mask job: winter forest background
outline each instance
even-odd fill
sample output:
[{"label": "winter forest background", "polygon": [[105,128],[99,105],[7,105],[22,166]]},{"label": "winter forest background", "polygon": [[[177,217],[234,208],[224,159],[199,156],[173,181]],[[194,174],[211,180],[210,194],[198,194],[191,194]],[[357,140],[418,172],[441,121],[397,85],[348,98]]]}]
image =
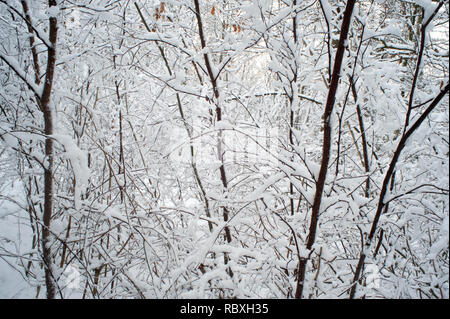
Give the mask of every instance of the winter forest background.
[{"label": "winter forest background", "polygon": [[0,0],[0,298],[449,298],[449,0],[107,0]]}]

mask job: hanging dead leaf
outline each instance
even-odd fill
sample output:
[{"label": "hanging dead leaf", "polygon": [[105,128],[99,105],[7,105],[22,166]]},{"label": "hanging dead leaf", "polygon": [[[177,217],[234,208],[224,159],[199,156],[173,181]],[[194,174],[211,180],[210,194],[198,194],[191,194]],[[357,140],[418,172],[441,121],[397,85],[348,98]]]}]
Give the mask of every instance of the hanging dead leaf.
[{"label": "hanging dead leaf", "polygon": [[211,14],[214,15],[215,15],[215,6],[213,6],[211,10]]},{"label": "hanging dead leaf", "polygon": [[156,8],[155,15],[156,20],[159,20],[160,15],[159,14],[159,8]]},{"label": "hanging dead leaf", "polygon": [[163,2],[161,2],[160,7],[160,11],[159,9],[160,13],[164,13],[165,11],[165,3]]}]

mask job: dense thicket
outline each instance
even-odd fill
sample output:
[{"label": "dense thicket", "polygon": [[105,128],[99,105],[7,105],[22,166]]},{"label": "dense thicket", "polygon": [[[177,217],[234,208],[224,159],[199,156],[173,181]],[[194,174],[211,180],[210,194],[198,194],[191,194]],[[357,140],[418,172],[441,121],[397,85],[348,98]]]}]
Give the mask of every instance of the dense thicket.
[{"label": "dense thicket", "polygon": [[[35,1],[0,0],[0,281],[5,296],[67,298],[449,298],[449,32],[449,2],[429,0],[304,0],[126,0]],[[21,281],[21,291],[9,290]],[[12,271],[21,276],[7,278]]]}]

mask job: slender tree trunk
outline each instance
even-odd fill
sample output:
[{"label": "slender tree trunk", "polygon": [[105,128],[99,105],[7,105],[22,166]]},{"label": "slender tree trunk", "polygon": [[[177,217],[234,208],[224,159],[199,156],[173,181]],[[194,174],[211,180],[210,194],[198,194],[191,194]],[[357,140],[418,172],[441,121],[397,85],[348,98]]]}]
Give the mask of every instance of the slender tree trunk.
[{"label": "slender tree trunk", "polygon": [[30,47],[32,53],[33,61],[33,65],[35,76],[35,83],[39,85],[40,83],[40,69],[38,55],[35,44],[35,38],[33,34],[32,21],[30,15],[28,6],[27,1],[23,0],[21,2],[27,23],[28,31],[30,35],[29,39]]},{"label": "slender tree trunk", "polygon": [[[316,187],[312,210],[311,219],[308,238],[306,246],[307,250],[311,249],[315,241],[318,221],[323,191],[325,184],[328,167],[331,145],[331,128],[330,119],[334,105],[340,76],[341,67],[345,50],[345,44],[351,22],[352,13],[356,0],[348,0],[344,14],[337,51],[334,63],[333,72],[329,89],[323,117],[324,123],[322,151],[322,160]],[[302,297],[306,268],[309,256],[302,256],[299,263],[298,270],[298,277],[295,298],[298,299]]]},{"label": "slender tree trunk", "polygon": [[[219,104],[219,92],[217,82],[217,78],[212,69],[210,58],[206,51],[203,55],[205,63],[209,78],[213,88],[214,96],[214,101],[216,105],[216,119],[219,123],[222,119],[222,110]],[[222,185],[226,191],[228,184],[224,165],[223,150],[222,134],[222,130],[219,130],[218,139],[218,144],[217,146],[219,159],[221,163],[219,169]],[[200,6],[198,0],[194,0],[196,18],[197,18],[199,34],[202,50],[206,49],[206,41],[203,29],[203,24],[200,11]],[[224,229],[225,233],[225,237],[228,243],[232,242],[231,234],[228,226],[225,226]],[[229,218],[229,213],[228,209],[225,205],[223,208],[223,219],[226,223]]]},{"label": "slender tree trunk", "polygon": [[[293,97],[298,95],[296,81],[297,83],[297,69],[294,69],[294,75],[293,79],[291,83],[291,94],[292,94],[289,98],[290,113],[289,124],[290,125],[289,132],[289,142],[292,148],[293,147],[294,141],[293,135],[294,119],[294,103],[297,99]],[[294,187],[291,180],[289,184],[290,202],[290,211],[291,215],[294,215]],[[292,20],[293,35],[294,39],[294,44],[297,45],[297,18],[296,13]],[[293,2],[293,7],[297,7],[297,1],[295,0]]]},{"label": "slender tree trunk", "polygon": [[[53,262],[51,257],[50,238],[50,229],[53,206],[53,140],[51,136],[53,133],[53,117],[50,105],[56,58],[57,26],[57,21],[56,17],[49,17],[49,41],[51,45],[47,51],[47,64],[45,81],[42,96],[40,99],[40,105],[44,118],[44,132],[47,137],[45,141],[45,152],[47,163],[44,173],[44,203],[43,226],[42,234],[43,248],[43,258],[45,266],[45,279],[48,299],[53,299],[56,293],[56,289],[52,274],[52,266]],[[56,6],[56,0],[49,0],[49,7]]]},{"label": "slender tree trunk", "polygon": [[413,123],[415,124],[410,125],[410,118],[413,107],[414,94],[419,78],[424,51],[425,47],[426,29],[428,25],[432,20],[444,3],[442,0],[436,7],[434,11],[421,26],[421,39],[417,57],[416,66],[411,86],[403,130],[402,136],[398,144],[385,175],[378,199],[377,209],[375,215],[366,243],[361,252],[352,283],[349,296],[350,300],[354,298],[358,281],[365,262],[366,254],[371,245],[376,232],[379,220],[382,214],[386,212],[389,204],[384,202],[386,196],[388,192],[389,183],[395,174],[395,168],[402,151],[405,146],[408,139],[438,104],[449,90],[449,84],[444,85],[440,92],[426,109],[420,116],[418,120]]},{"label": "slender tree trunk", "polygon": [[383,212],[386,212],[389,203],[385,203],[385,198],[388,192],[388,188],[389,182],[393,176],[395,167],[402,152],[408,140],[412,135],[416,131],[431,112],[439,103],[449,90],[449,83],[447,83],[427,108],[421,115],[418,120],[413,123],[405,133],[400,140],[392,158],[384,178],[378,201],[377,209],[375,215],[368,238],[366,242],[366,249],[363,248],[355,272],[353,280],[353,285],[350,291],[350,299],[353,299],[355,295],[357,281],[359,280],[361,271],[363,267],[366,256],[365,250],[369,248],[374,238],[379,220]]}]

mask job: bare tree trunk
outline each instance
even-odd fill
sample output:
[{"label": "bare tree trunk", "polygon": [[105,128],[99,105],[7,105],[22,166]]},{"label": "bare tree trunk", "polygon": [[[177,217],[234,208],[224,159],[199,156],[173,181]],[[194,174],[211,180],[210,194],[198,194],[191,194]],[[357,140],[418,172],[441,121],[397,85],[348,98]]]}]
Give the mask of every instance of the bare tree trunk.
[{"label": "bare tree trunk", "polygon": [[[402,151],[408,140],[431,112],[439,103],[442,99],[449,91],[449,82],[442,89],[432,102],[419,118],[405,133],[402,137],[396,149],[384,178],[378,201],[377,209],[366,244],[366,248],[370,247],[372,241],[376,232],[377,226],[382,213],[386,211],[388,203],[385,203],[385,199],[388,189],[389,182],[393,176],[395,167],[397,163]],[[363,268],[366,255],[363,249],[359,259],[353,280],[353,285],[350,292],[350,299],[354,298],[356,290],[356,284],[359,279],[362,268]]]},{"label": "bare tree trunk", "polygon": [[[354,298],[356,291],[357,283],[360,277],[361,272],[364,266],[367,250],[370,246],[377,230],[378,222],[382,214],[388,210],[388,203],[385,203],[385,197],[388,191],[389,183],[395,174],[395,168],[402,151],[405,146],[408,139],[427,117],[449,90],[449,86],[448,82],[434,99],[424,112],[420,115],[419,119],[410,126],[410,117],[413,106],[413,98],[420,72],[422,58],[424,53],[426,32],[426,28],[444,3],[442,0],[436,7],[434,11],[422,25],[421,30],[421,35],[420,46],[418,52],[417,61],[410,92],[403,130],[403,133],[392,158],[384,178],[378,201],[376,213],[365,245],[362,249],[355,272],[349,296],[350,300]],[[377,247],[375,251],[379,251]]]},{"label": "bare tree trunk", "polygon": [[[44,132],[47,137],[45,141],[45,152],[47,163],[44,173],[44,203],[43,226],[42,234],[43,252],[43,258],[45,266],[45,279],[47,291],[47,298],[52,300],[55,296],[56,290],[52,274],[52,263],[50,243],[50,227],[53,208],[53,165],[54,161],[53,156],[53,140],[51,136],[53,133],[53,117],[50,105],[52,86],[53,82],[56,58],[57,26],[57,19],[53,16],[49,18],[49,40],[51,45],[47,51],[47,64],[45,81],[42,96],[40,99],[40,106],[44,116]],[[56,0],[49,0],[49,7],[56,6]]]},{"label": "bare tree trunk", "polygon": [[[216,109],[216,121],[219,122],[222,120],[222,109],[219,103],[219,93],[217,80],[218,76],[213,71],[210,58],[207,52],[205,51],[206,47],[206,39],[204,33],[199,1],[198,0],[194,0],[195,9],[195,13],[197,21],[200,41],[202,49],[204,52],[203,56],[207,71],[213,90],[214,97],[210,100],[215,103]],[[217,146],[218,158],[221,164],[219,168],[221,182],[224,190],[228,190],[228,183],[224,164],[223,137],[222,131],[220,128],[218,134]],[[225,239],[229,244],[232,240],[231,233],[229,227],[225,225],[224,229],[225,235]],[[226,205],[222,206],[223,214],[223,221],[226,223],[229,219],[229,211]],[[229,258],[228,253],[224,253],[224,264],[228,264]],[[228,266],[227,271],[231,278],[233,276],[232,269]]]},{"label": "bare tree trunk", "polygon": [[[294,110],[293,110],[295,98],[293,97],[298,95],[296,83],[297,81],[297,69],[294,70],[294,75],[293,79],[291,83],[291,94],[292,94],[289,98],[290,113],[289,126],[290,124],[289,133],[289,142],[292,148],[293,147],[294,141],[293,137],[294,117]],[[294,215],[294,187],[291,180],[289,184],[290,204],[290,211],[291,215]],[[298,16],[294,15],[292,22],[293,34],[295,46],[297,43],[297,17]],[[295,0],[293,2],[293,7],[297,7],[297,1]]]},{"label": "bare tree trunk", "polygon": [[[341,67],[345,50],[345,45],[350,25],[353,10],[356,0],[348,0],[344,14],[337,51],[334,63],[333,72],[329,89],[323,117],[324,123],[322,151],[322,159],[313,203],[309,233],[306,248],[310,251],[315,241],[319,214],[323,191],[325,184],[329,160],[331,144],[331,130],[330,119],[334,105],[340,76]],[[298,270],[298,277],[295,298],[300,299],[303,291],[306,268],[309,256],[302,256],[299,263]]]},{"label": "bare tree trunk", "polygon": [[[214,99],[216,106],[216,118],[217,122],[222,121],[222,110],[219,104],[219,92],[217,82],[217,78],[212,69],[210,58],[206,52],[203,54],[205,63],[209,78],[213,88],[214,95]],[[219,168],[221,180],[224,189],[228,189],[228,184],[224,165],[223,152],[222,148],[223,144],[222,139],[222,130],[219,130],[218,143],[218,147],[217,145],[219,160],[221,161],[221,165]],[[194,0],[196,18],[197,18],[199,33],[202,49],[203,51],[206,47],[206,42],[204,33],[202,20],[200,11],[199,0]],[[229,244],[232,240],[230,231],[228,226],[225,226],[224,228],[225,234],[225,238]],[[224,206],[223,209],[223,220],[226,222],[229,218],[229,213],[228,208]]]},{"label": "bare tree trunk", "polygon": [[28,31],[30,35],[29,40],[30,46],[32,53],[33,61],[33,65],[35,76],[35,83],[39,85],[40,83],[40,69],[38,55],[35,44],[35,38],[33,34],[32,21],[29,12],[28,3],[24,0],[21,1],[21,2],[27,23]]}]

